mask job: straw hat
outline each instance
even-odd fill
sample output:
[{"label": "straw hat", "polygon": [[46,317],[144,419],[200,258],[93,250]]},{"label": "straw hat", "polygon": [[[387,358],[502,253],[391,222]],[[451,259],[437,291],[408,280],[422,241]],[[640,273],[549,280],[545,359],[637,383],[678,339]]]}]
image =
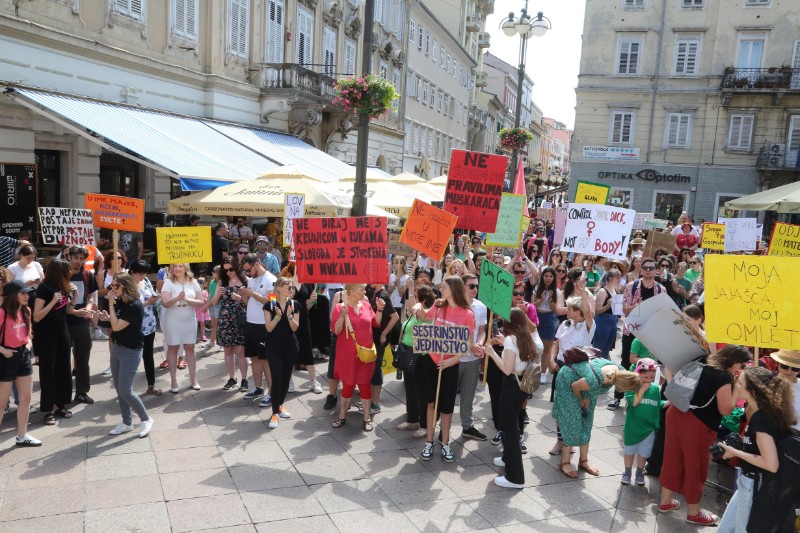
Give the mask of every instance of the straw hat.
[{"label": "straw hat", "polygon": [[800,350],[791,350],[781,349],[781,350],[771,353],[770,356],[779,363],[795,368],[800,368]]},{"label": "straw hat", "polygon": [[615,268],[620,271],[622,276],[625,276],[628,272],[629,268],[627,259],[615,259],[610,260],[607,266],[607,270],[610,270],[611,268]]}]

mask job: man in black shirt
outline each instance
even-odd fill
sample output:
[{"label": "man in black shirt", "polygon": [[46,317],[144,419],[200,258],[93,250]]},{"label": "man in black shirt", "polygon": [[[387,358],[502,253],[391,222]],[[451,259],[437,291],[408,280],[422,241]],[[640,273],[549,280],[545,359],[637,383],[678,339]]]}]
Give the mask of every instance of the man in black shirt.
[{"label": "man in black shirt", "polygon": [[75,364],[75,401],[93,405],[94,401],[88,394],[90,387],[90,371],[89,362],[92,345],[91,330],[91,320],[97,313],[91,295],[99,289],[96,280],[84,267],[88,252],[85,248],[78,246],[72,246],[67,255],[71,268],[71,276],[70,281],[76,288],[78,294],[76,306],[68,308],[66,320],[72,345]]},{"label": "man in black shirt", "polygon": [[229,255],[229,242],[226,237],[228,233],[228,224],[221,222],[214,227],[215,233],[211,243],[212,247],[212,260],[209,266],[209,275],[213,274],[214,267],[222,264],[223,260]]}]

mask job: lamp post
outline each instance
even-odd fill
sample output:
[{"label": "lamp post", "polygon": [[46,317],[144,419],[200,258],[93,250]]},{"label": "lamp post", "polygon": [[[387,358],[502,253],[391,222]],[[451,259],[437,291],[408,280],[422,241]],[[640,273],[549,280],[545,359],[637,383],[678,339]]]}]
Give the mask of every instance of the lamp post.
[{"label": "lamp post", "polygon": [[[522,101],[527,41],[531,36],[542,37],[552,26],[550,20],[539,11],[535,18],[531,19],[527,12],[528,0],[517,19],[512,11],[501,23],[500,27],[506,36],[512,37],[517,33],[520,37],[520,48],[518,72],[518,81],[515,120],[515,128],[519,128],[521,120]],[[512,153],[510,172],[510,179],[514,180],[517,172],[518,152],[516,148]]]},{"label": "lamp post", "polygon": [[[366,111],[359,111],[355,182],[351,207],[351,216],[366,216],[367,204],[366,194],[367,190],[366,176],[367,170],[369,126],[369,116]],[[374,8],[374,0],[361,0],[365,6],[364,21],[364,32],[362,56],[362,76],[366,77],[371,73]]]}]

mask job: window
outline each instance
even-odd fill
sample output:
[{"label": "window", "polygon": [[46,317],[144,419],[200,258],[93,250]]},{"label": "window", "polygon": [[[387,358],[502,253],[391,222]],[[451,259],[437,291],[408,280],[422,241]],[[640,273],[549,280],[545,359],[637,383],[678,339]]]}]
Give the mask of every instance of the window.
[{"label": "window", "polygon": [[418,87],[416,77],[411,73],[407,73],[406,91],[406,95],[417,98],[418,94]]},{"label": "window", "polygon": [[412,128],[412,153],[419,153],[420,134],[420,130],[418,124],[414,124]]},{"label": "window", "polygon": [[414,20],[410,18],[409,25],[409,42],[413,44],[416,37],[416,24]]},{"label": "window", "polygon": [[385,80],[389,80],[388,69],[388,64],[384,61],[380,61],[379,64],[378,71],[379,77]]},{"label": "window", "polygon": [[441,147],[441,135],[438,131],[436,134],[435,141],[434,153],[433,157],[436,159],[439,159]]},{"label": "window", "polygon": [[430,99],[429,100],[429,105],[432,109],[433,108],[435,107],[436,99],[436,87],[435,85],[431,85],[431,89],[429,95]]},{"label": "window", "polygon": [[444,116],[448,116],[449,112],[450,100],[450,95],[446,94],[445,93],[442,107],[443,105],[443,112]]},{"label": "window", "polygon": [[392,1],[392,7],[393,7],[391,23],[391,29],[397,37],[401,42],[403,38],[403,31],[404,27],[403,23],[404,19],[404,7],[403,2],[397,3]]},{"label": "window", "polygon": [[310,66],[313,62],[313,45],[314,23],[314,14],[309,10],[298,5],[297,12],[297,63],[301,65],[306,65]]},{"label": "window", "polygon": [[795,89],[800,88],[800,40],[794,41],[793,53],[791,67],[792,65],[792,77],[790,83],[790,88]]},{"label": "window", "polygon": [[688,192],[660,191],[655,191],[654,196],[652,212],[654,212],[655,218],[662,219],[674,220],[686,209],[688,196]]},{"label": "window", "polygon": [[356,68],[356,44],[354,40],[345,37],[344,73],[346,75],[351,76],[355,74]]},{"label": "window", "polygon": [[610,190],[609,196],[607,200],[607,205],[628,209],[632,208],[633,189],[612,187]]},{"label": "window", "polygon": [[443,96],[443,92],[442,90],[438,90],[437,105],[437,111],[442,112],[442,107],[444,98]]},{"label": "window", "polygon": [[421,50],[423,49],[424,41],[424,29],[422,25],[421,24],[418,28],[418,34],[417,47],[420,51]]},{"label": "window", "polygon": [[613,111],[611,115],[610,136],[610,143],[617,144],[628,144],[632,143],[635,116],[635,112],[631,111]]},{"label": "window", "polygon": [[690,143],[690,136],[692,117],[691,113],[669,113],[666,120],[665,143],[665,148],[688,148]]},{"label": "window", "polygon": [[145,21],[145,0],[113,0],[112,7],[113,12],[133,19],[139,21]]},{"label": "window", "polygon": [[618,41],[617,64],[617,68],[616,73],[626,75],[635,75],[639,73],[639,69],[642,41],[642,37],[619,37]]},{"label": "window", "polygon": [[266,36],[265,42],[267,47],[265,53],[265,62],[270,63],[284,63],[284,19],[285,7],[284,0],[269,0],[267,7]]},{"label": "window", "polygon": [[[400,84],[401,76],[401,72],[399,68],[394,67],[392,71],[392,83],[399,95],[401,83]],[[392,101],[392,106],[390,112],[391,114],[396,115],[398,111],[399,99],[398,97]]]},{"label": "window", "polygon": [[427,129],[421,126],[421,130],[420,135],[421,135],[420,142],[420,146],[419,153],[422,154],[426,154],[427,150]]},{"label": "window", "polygon": [[411,139],[410,140],[411,132],[411,124],[410,120],[405,120],[404,127],[404,138],[403,149],[404,153],[408,153]]},{"label": "window", "polygon": [[428,133],[428,142],[427,153],[428,157],[432,157],[433,152],[434,138],[433,132],[431,129]]},{"label": "window", "polygon": [[417,94],[416,96],[418,101],[422,91],[423,81],[421,77],[417,76],[416,79],[417,87]]},{"label": "window", "polygon": [[443,69],[445,65],[445,58],[446,52],[444,46],[440,46],[440,65]]},{"label": "window", "polygon": [[438,61],[438,44],[436,39],[434,39],[433,42],[433,47],[431,55],[431,58],[434,63]]},{"label": "window", "polygon": [[333,76],[336,71],[335,66],[336,44],[336,31],[332,28],[325,25],[323,35],[323,55],[324,71],[326,75]]},{"label": "window", "polygon": [[642,9],[646,6],[644,0],[623,0],[623,9]]},{"label": "window", "polygon": [[767,7],[771,6],[771,0],[744,0],[744,7]]},{"label": "window", "polygon": [[800,158],[800,115],[792,115],[790,117],[788,133],[787,137],[785,166],[797,169]]},{"label": "window", "polygon": [[430,34],[426,32],[425,37],[425,54],[426,56],[430,54],[431,38]]},{"label": "window", "polygon": [[249,21],[249,0],[228,0],[228,52],[230,55],[245,59],[248,57]]},{"label": "window", "polygon": [[752,139],[754,120],[754,115],[737,114],[733,114],[730,118],[728,137],[728,150],[750,150],[752,147]]},{"label": "window", "polygon": [[172,29],[173,34],[188,40],[196,42],[198,22],[197,16],[198,12],[198,0],[172,0],[171,5],[171,12],[173,24]]},{"label": "window", "polygon": [[428,82],[424,82],[423,85],[422,96],[422,100],[423,104],[427,104],[429,97],[430,85]]},{"label": "window", "polygon": [[674,74],[677,76],[689,76],[697,74],[697,64],[699,56],[700,44],[700,40],[696,39],[678,39],[676,42],[675,57],[675,65]]},{"label": "window", "polygon": [[704,7],[705,0],[680,0],[680,7],[685,8],[700,8]]},{"label": "window", "polygon": [[449,73],[451,68],[452,58],[451,54],[448,51],[447,56],[447,58],[445,68],[445,70]]}]

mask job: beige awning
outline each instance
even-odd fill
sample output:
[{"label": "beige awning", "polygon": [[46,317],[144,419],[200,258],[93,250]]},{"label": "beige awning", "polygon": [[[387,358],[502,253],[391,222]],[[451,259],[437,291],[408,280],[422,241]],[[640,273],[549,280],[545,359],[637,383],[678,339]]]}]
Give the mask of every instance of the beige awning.
[{"label": "beige awning", "polygon": [[735,210],[770,211],[775,211],[779,213],[800,213],[800,182],[793,183],[770,189],[729,201],[725,203],[725,208]]}]

